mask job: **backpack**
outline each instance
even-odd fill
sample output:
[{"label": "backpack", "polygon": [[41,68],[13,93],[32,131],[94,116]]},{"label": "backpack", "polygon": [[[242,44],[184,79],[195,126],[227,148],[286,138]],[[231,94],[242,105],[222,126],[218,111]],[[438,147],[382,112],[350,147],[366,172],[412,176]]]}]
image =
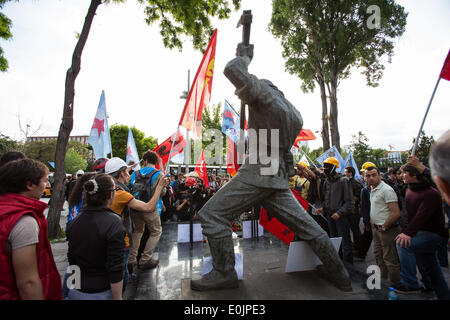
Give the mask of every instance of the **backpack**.
[{"label": "backpack", "polygon": [[[128,240],[129,238],[130,247],[132,244],[132,236],[131,236],[134,230],[134,227],[132,222],[130,213],[132,209],[128,207],[128,205],[123,209],[122,214],[122,218],[123,224],[128,234]],[[131,193],[128,187],[116,180],[115,182],[118,188],[123,191],[126,192]]]},{"label": "backpack", "polygon": [[153,188],[151,183],[153,176],[159,172],[159,171],[155,169],[150,174],[146,175],[141,174],[139,170],[135,172],[135,180],[132,189],[132,194],[135,198],[144,202],[148,202],[151,198],[153,194],[154,188]]}]

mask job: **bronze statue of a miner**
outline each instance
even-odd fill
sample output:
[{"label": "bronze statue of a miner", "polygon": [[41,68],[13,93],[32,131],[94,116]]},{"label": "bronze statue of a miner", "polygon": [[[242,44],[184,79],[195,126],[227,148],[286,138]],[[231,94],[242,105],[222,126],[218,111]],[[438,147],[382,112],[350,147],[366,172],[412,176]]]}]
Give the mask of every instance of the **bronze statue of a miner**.
[{"label": "bronze statue of a miner", "polygon": [[[191,289],[200,291],[236,288],[239,284],[235,268],[235,259],[231,225],[231,221],[239,217],[242,212],[255,205],[260,204],[268,211],[269,215],[276,218],[310,245],[323,264],[318,267],[319,272],[342,291],[352,291],[350,278],[327,234],[301,206],[289,189],[288,179],[293,169],[293,159],[290,149],[303,125],[303,120],[298,110],[285,98],[283,93],[269,80],[260,79],[248,72],[248,67],[253,57],[253,46],[246,41],[238,45],[236,55],[225,67],[224,74],[236,88],[235,94],[249,107],[248,130],[257,133],[249,136],[248,147],[243,164],[234,178],[217,192],[204,206],[199,213],[204,235],[207,237],[213,262],[213,270],[198,280],[191,280]],[[259,147],[255,153],[255,145]]]}]

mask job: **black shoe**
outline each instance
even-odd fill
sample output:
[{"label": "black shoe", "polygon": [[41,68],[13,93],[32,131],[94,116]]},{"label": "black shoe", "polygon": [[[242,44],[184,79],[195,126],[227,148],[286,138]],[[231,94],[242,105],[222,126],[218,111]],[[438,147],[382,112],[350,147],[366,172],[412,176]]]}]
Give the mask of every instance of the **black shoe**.
[{"label": "black shoe", "polygon": [[422,292],[421,288],[416,288],[418,289],[408,287],[403,284],[404,283],[400,283],[400,284],[393,286],[394,290],[396,293],[405,294],[418,294]]},{"label": "black shoe", "polygon": [[152,269],[156,267],[159,263],[159,260],[156,260],[152,258],[151,260],[141,265],[140,263],[139,265],[139,269],[144,270],[148,269]]}]

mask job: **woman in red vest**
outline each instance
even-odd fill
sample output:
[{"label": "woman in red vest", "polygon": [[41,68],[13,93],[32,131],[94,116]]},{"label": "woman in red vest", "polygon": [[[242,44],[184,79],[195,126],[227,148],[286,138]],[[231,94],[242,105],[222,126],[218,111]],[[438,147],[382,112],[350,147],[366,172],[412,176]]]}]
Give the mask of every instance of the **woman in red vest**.
[{"label": "woman in red vest", "polygon": [[53,256],[47,233],[47,223],[44,213],[47,205],[39,200],[45,189],[48,178],[49,171],[43,163],[30,159],[19,159],[7,163],[0,167],[0,299],[5,300],[33,300],[46,299],[57,300],[62,299],[62,293],[61,278],[58,272]]}]

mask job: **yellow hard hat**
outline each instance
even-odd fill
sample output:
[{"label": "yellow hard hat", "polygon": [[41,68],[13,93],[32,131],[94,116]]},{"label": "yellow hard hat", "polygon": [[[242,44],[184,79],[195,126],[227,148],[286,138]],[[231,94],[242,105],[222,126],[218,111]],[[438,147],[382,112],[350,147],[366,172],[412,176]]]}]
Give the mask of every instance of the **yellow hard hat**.
[{"label": "yellow hard hat", "polygon": [[323,160],[323,164],[326,164],[324,163],[335,165],[338,169],[339,167],[339,162],[336,158],[332,157],[327,158],[324,162]]},{"label": "yellow hard hat", "polygon": [[374,163],[370,162],[365,162],[362,166],[361,171],[365,171],[368,167],[376,167],[376,165]]},{"label": "yellow hard hat", "polygon": [[298,165],[296,166],[300,165],[306,168],[308,168],[308,165],[304,162],[302,161],[296,164]]}]

